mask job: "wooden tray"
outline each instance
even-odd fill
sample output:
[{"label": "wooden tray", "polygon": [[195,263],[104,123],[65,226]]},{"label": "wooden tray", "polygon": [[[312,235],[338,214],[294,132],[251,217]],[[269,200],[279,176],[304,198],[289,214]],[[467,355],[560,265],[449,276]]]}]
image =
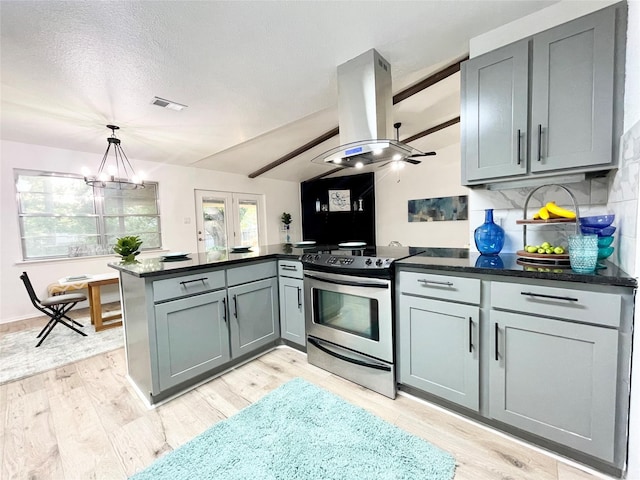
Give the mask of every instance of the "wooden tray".
[{"label": "wooden tray", "polygon": [[569,254],[547,254],[529,253],[523,250],[521,250],[516,253],[518,258],[517,258],[516,263],[520,265],[539,267],[564,268],[570,268]]},{"label": "wooden tray", "polygon": [[520,258],[530,259],[557,260],[564,260],[569,261],[569,254],[549,254],[529,253],[524,250],[520,250],[515,253]]},{"label": "wooden tray", "polygon": [[517,219],[515,224],[545,224],[568,223],[576,223],[576,219],[564,218],[551,218],[547,220],[541,219]]},{"label": "wooden tray", "polygon": [[556,270],[557,269],[569,269],[571,268],[569,263],[564,264],[564,263],[560,264],[542,263],[538,260],[517,259],[516,262],[519,265],[540,269],[543,268]]}]

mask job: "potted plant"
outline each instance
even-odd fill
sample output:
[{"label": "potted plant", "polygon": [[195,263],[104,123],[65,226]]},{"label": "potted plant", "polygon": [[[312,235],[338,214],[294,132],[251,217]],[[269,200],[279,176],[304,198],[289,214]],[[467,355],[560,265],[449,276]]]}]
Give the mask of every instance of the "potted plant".
[{"label": "potted plant", "polygon": [[140,253],[139,248],[143,242],[138,236],[124,236],[116,239],[116,243],[113,248],[114,252],[121,256],[123,261],[126,263],[135,261],[135,257]]},{"label": "potted plant", "polygon": [[290,228],[290,224],[292,223],[292,217],[290,213],[284,212],[283,212],[281,216],[281,220],[284,226],[284,230],[286,233],[286,239],[285,243],[290,243],[290,236],[289,232]]}]

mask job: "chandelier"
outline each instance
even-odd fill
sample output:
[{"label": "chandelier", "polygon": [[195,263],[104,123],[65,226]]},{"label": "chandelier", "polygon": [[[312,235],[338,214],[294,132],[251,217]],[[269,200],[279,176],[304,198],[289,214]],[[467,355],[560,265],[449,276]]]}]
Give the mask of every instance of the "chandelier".
[{"label": "chandelier", "polygon": [[[136,175],[132,166],[121,146],[121,141],[115,135],[115,131],[120,128],[115,125],[106,125],[106,127],[112,130],[111,136],[107,138],[108,144],[106,151],[103,157],[96,175],[90,176],[88,170],[84,172],[84,179],[87,184],[94,187],[102,188],[123,190],[144,188],[144,183],[140,177]],[[109,153],[113,146],[113,156],[109,159]]]}]

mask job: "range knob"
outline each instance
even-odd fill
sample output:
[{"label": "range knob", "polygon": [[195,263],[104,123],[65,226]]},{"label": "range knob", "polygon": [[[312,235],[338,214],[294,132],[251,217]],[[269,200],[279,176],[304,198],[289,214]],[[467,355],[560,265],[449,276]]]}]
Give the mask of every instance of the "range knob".
[{"label": "range knob", "polygon": [[365,265],[370,266],[372,264],[372,260],[369,258],[365,261]]},{"label": "range knob", "polygon": [[376,262],[376,266],[380,267],[384,264],[383,263],[382,259],[377,259]]},{"label": "range knob", "polygon": [[316,254],[314,258],[316,261],[320,260],[320,255],[318,254]]}]

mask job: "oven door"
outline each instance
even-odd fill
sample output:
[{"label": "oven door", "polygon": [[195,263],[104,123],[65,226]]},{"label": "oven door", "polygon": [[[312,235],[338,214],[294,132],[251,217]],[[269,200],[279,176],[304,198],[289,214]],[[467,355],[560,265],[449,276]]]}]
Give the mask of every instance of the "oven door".
[{"label": "oven door", "polygon": [[393,364],[391,281],[387,279],[373,278],[365,278],[354,276],[305,270],[304,275],[306,334]]}]

